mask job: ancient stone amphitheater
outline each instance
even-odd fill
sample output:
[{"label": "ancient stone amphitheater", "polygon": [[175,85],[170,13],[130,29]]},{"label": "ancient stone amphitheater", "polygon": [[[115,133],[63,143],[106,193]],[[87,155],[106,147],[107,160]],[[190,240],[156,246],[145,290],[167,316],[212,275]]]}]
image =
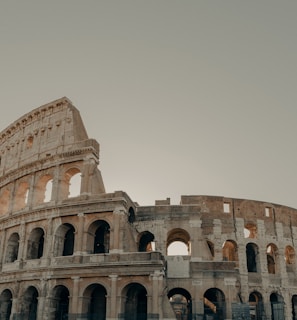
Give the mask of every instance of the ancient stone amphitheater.
[{"label": "ancient stone amphitheater", "polygon": [[75,319],[85,320],[122,319],[126,320],[175,319],[188,320],[193,319],[255,319],[262,320],[297,319],[297,290],[295,246],[297,242],[297,210],[271,203],[211,196],[182,196],[179,205],[170,205],[170,199],[158,200],[151,206],[139,206],[123,191],[106,193],[99,169],[99,145],[95,140],[89,139],[78,111],[67,98],[62,98],[29,112],[2,131],[0,137],[0,269],[0,319],[42,320]]}]

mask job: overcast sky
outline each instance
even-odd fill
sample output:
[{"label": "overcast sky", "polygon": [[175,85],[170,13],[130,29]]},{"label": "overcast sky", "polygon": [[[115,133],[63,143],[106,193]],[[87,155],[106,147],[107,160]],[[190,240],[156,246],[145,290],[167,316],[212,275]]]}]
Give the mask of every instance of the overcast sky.
[{"label": "overcast sky", "polygon": [[4,1],[0,2],[0,100],[1,106],[0,131],[12,122],[33,109],[66,95],[80,111],[90,138],[96,138],[101,145],[100,166],[107,191],[124,190],[141,205],[152,205],[156,199],[171,198],[171,204],[178,204],[182,195],[213,195],[260,200],[297,207],[297,105],[297,1],[277,0],[250,1],[172,0],[131,1],[127,0],[96,0]]}]

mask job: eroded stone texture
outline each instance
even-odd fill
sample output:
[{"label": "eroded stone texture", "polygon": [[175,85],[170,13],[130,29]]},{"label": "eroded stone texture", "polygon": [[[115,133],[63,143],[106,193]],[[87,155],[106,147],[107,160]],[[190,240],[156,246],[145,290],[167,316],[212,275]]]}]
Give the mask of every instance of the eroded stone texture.
[{"label": "eroded stone texture", "polygon": [[123,191],[106,193],[99,169],[99,145],[95,140],[89,139],[78,111],[66,97],[37,108],[19,119],[0,133],[0,319],[37,319],[41,320],[70,319],[122,319],[129,320],[160,319],[262,319],[296,319],[297,305],[296,257],[295,250],[297,239],[297,210],[287,207],[265,202],[209,196],[182,196],[180,205],[170,205],[170,199],[156,200],[155,206],[139,206]]}]

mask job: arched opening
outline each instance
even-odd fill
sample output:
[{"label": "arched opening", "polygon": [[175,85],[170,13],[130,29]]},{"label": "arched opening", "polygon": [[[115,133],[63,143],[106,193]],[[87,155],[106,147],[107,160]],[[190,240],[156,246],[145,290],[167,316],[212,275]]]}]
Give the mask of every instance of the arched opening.
[{"label": "arched opening", "polygon": [[293,247],[291,246],[286,246],[285,251],[285,260],[287,267],[293,265],[295,265],[295,251]]},{"label": "arched opening", "polygon": [[278,250],[275,244],[269,244],[266,249],[267,259],[267,267],[268,273],[273,274],[277,273],[279,271],[278,264]]},{"label": "arched opening", "polygon": [[14,233],[9,237],[6,252],[5,262],[8,263],[14,262],[18,258],[19,244],[19,235],[16,233]]},{"label": "arched opening", "polygon": [[124,307],[123,305],[124,311],[124,320],[147,320],[147,292],[145,288],[141,285],[137,283],[132,283],[130,284],[124,288],[122,296],[124,297]]},{"label": "arched opening", "polygon": [[66,172],[66,179],[68,182],[69,188],[68,193],[68,198],[70,198],[75,197],[80,195],[81,183],[81,174],[80,170],[76,168],[72,168]]},{"label": "arched opening", "polygon": [[170,290],[168,294],[168,298],[172,308],[176,316],[176,319],[181,320],[191,320],[192,318],[192,300],[191,296],[188,291],[182,288],[175,288],[171,290]]},{"label": "arched opening", "polygon": [[223,260],[226,261],[238,261],[238,250],[236,242],[232,240],[228,240],[224,242],[222,251],[223,255]]},{"label": "arched opening", "polygon": [[292,298],[292,312],[293,320],[297,320],[297,295],[293,295]]},{"label": "arched opening", "polygon": [[214,258],[214,245],[211,241],[207,240],[207,245],[211,254],[212,258]]},{"label": "arched opening", "polygon": [[154,239],[154,235],[148,231],[143,231],[139,236],[139,242],[138,251],[141,252],[149,252],[154,251],[154,242],[153,244]]},{"label": "arched opening", "polygon": [[105,320],[106,318],[106,298],[107,294],[106,289],[101,285],[97,284],[93,284],[89,286],[88,286],[84,293],[84,301],[83,312],[88,314],[87,315],[87,319],[90,320]]},{"label": "arched opening", "polygon": [[74,250],[75,230],[73,226],[70,224],[66,223],[59,226],[55,235],[54,250],[54,256],[68,256],[73,254]]},{"label": "arched opening", "polygon": [[0,319],[9,320],[11,315],[12,303],[12,294],[10,290],[7,289],[3,291],[2,292],[0,296]]},{"label": "arched opening", "polygon": [[133,208],[131,207],[130,206],[128,213],[128,221],[129,223],[133,223],[135,220],[135,213]]},{"label": "arched opening", "polygon": [[190,249],[190,237],[188,233],[184,230],[179,228],[177,228],[172,230],[168,233],[167,240],[167,255],[189,255],[191,254]]},{"label": "arched opening", "polygon": [[44,233],[43,229],[39,228],[34,228],[36,229],[33,229],[30,235],[28,242],[27,255],[27,259],[37,259],[41,258],[43,254],[44,242]]},{"label": "arched opening", "polygon": [[38,295],[38,292],[36,288],[32,286],[30,286],[25,292],[21,300],[20,315],[20,319],[25,320],[36,320],[37,318]]},{"label": "arched opening", "polygon": [[52,302],[53,310],[52,308],[53,318],[52,316],[48,317],[51,319],[60,320],[68,319],[69,305],[69,291],[65,286],[61,285],[58,286],[57,286],[53,289]]},{"label": "arched opening", "polygon": [[249,238],[253,239],[257,237],[257,226],[253,223],[248,223],[245,225],[244,232],[244,236],[245,238]]},{"label": "arched opening", "polygon": [[270,296],[271,310],[271,320],[283,320],[284,318],[284,301],[282,296],[276,293],[272,293]]},{"label": "arched opening", "polygon": [[264,312],[264,308],[262,296],[261,294],[255,291],[249,295],[249,300],[250,312],[251,320],[261,320],[263,319],[265,315]]},{"label": "arched opening", "polygon": [[22,209],[27,205],[29,192],[29,184],[26,182],[21,182],[18,187],[16,193],[14,200],[14,210],[17,211]]},{"label": "arched opening", "polygon": [[0,200],[0,214],[4,214],[8,212],[10,197],[10,191],[8,189],[4,189],[1,193]]},{"label": "arched opening", "polygon": [[75,197],[80,195],[81,183],[81,171],[77,168],[71,168],[66,171],[64,175],[64,179],[61,181],[60,186],[60,190],[59,195],[61,199],[65,199]]},{"label": "arched opening", "polygon": [[248,243],[246,246],[246,254],[247,268],[248,272],[258,272],[258,249],[257,245],[252,243]]},{"label": "arched opening", "polygon": [[106,221],[102,220],[97,220],[91,224],[88,234],[89,234],[89,238],[87,242],[88,248],[88,252],[95,253],[93,254],[107,253],[109,252],[110,236],[110,227],[108,223]]},{"label": "arched opening", "polygon": [[47,175],[44,175],[40,178],[35,187],[34,194],[35,204],[41,204],[45,202],[49,202],[51,199],[52,189],[52,185],[53,179],[51,175],[45,174]]},{"label": "arched opening", "polygon": [[206,317],[206,319],[210,319],[223,320],[225,319],[226,309],[225,297],[224,293],[220,290],[216,288],[211,288],[206,291],[204,295],[204,314]]}]

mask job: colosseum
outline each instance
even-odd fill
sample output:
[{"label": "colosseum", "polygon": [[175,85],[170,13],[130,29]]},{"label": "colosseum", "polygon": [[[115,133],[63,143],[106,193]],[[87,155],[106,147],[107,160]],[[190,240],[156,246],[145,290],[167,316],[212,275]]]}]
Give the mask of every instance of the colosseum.
[{"label": "colosseum", "polygon": [[297,319],[297,269],[295,251],[297,240],[297,210],[280,205],[258,201],[211,196],[189,195],[181,196],[180,205],[170,205],[170,199],[158,200],[151,206],[141,206],[122,191],[106,192],[99,168],[99,145],[97,141],[89,138],[79,112],[68,99],[64,97],[35,109],[14,122],[1,132],[0,141],[0,269],[0,320],[116,320],[171,320],[175,319],[186,320],[237,320],[244,319],[271,320]]}]

